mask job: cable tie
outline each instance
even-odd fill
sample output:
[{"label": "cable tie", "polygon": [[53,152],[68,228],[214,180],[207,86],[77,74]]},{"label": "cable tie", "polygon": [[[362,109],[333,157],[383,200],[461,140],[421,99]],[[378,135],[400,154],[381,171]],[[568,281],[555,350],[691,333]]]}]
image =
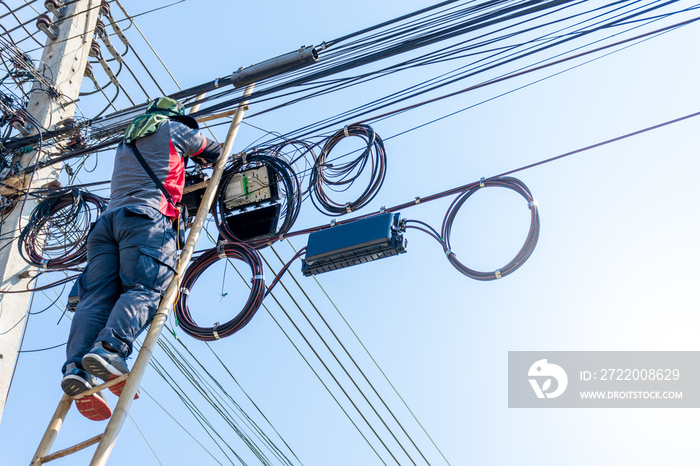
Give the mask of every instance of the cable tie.
[{"label": "cable tie", "polygon": [[217,331],[218,325],[219,327],[219,322],[216,322],[213,327],[213,334],[216,340],[220,339],[220,337]]},{"label": "cable tie", "polygon": [[345,204],[346,212],[348,213],[352,213],[352,209],[349,202]]},{"label": "cable tie", "polygon": [[285,238],[283,234],[281,234],[278,239],[281,243]]},{"label": "cable tie", "polygon": [[221,241],[216,245],[217,254],[220,259],[225,259],[227,256],[225,250],[226,241]]},{"label": "cable tie", "polygon": [[189,295],[189,289],[185,287],[181,287],[180,290],[181,294],[185,295]]},{"label": "cable tie", "polygon": [[252,277],[253,280],[260,279],[264,280],[264,274],[257,274]]},{"label": "cable tie", "polygon": [[485,186],[485,179],[483,176],[480,180],[480,185],[479,183],[480,188],[484,188]]},{"label": "cable tie", "polygon": [[445,251],[446,256],[455,255],[453,251],[450,249],[449,249]]},{"label": "cable tie", "polygon": [[350,134],[348,130],[348,126],[346,124],[343,129],[345,137],[349,137]]},{"label": "cable tie", "polygon": [[500,279],[502,278],[501,271],[500,269],[499,269],[495,271],[495,275],[496,279]]},{"label": "cable tie", "polygon": [[41,263],[41,267],[42,269],[46,269],[49,267],[47,267],[49,260],[50,259],[43,259]]},{"label": "cable tie", "polygon": [[421,200],[422,199],[418,196],[416,196],[414,201],[416,205],[417,204],[420,204]]},{"label": "cable tie", "polygon": [[533,207],[537,207],[538,205],[538,201],[534,200],[528,203],[528,207],[531,209],[533,209]]},{"label": "cable tie", "polygon": [[245,152],[244,151],[241,155],[243,164],[247,164],[247,153]]}]

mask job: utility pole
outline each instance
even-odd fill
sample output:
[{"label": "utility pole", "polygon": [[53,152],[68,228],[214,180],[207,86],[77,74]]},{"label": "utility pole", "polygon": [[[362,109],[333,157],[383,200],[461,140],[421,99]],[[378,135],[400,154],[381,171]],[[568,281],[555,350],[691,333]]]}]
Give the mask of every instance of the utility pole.
[{"label": "utility pole", "polygon": [[[74,0],[60,10],[61,16],[54,16],[54,22],[48,27],[41,25],[49,37],[46,43],[38,69],[52,84],[59,96],[53,96],[37,81],[33,88],[42,90],[32,93],[26,111],[46,130],[53,129],[57,123],[73,116],[88,57],[102,0]],[[11,379],[15,366],[31,293],[0,293],[0,421],[8,397]],[[19,256],[17,243],[18,229],[26,225],[28,217],[38,202],[31,197],[22,197],[0,227],[4,240],[0,241],[0,270],[2,274],[0,288],[3,292],[26,290],[33,269]],[[29,190],[44,186],[58,178],[60,167],[48,167],[26,175],[27,180],[31,179],[31,184],[22,186]],[[50,154],[51,148],[44,144],[37,157],[37,150],[24,154],[20,161],[21,168],[46,159]],[[38,128],[31,127],[31,134],[38,134]]]}]

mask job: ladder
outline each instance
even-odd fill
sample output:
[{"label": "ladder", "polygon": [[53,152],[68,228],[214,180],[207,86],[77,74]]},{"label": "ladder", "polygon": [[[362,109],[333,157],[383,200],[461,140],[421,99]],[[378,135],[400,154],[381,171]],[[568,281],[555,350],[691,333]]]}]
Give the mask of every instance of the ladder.
[{"label": "ladder", "polygon": [[[144,374],[154,349],[179,290],[180,278],[184,273],[190,260],[219,185],[223,172],[245,112],[248,108],[248,98],[252,92],[255,83],[247,84],[243,97],[243,101],[238,105],[226,137],[221,157],[214,167],[213,173],[205,192],[184,246],[181,252],[177,269],[160,303],[138,355],[130,372],[84,392],[75,397],[63,395],[31,462],[30,466],[37,466],[79,451],[97,443],[99,444],[90,463],[91,466],[105,465],[113,448]],[[65,449],[48,454],[58,434],[66,416],[74,400],[92,394],[119,383],[125,380],[126,383],[104,432],[96,436]]]}]

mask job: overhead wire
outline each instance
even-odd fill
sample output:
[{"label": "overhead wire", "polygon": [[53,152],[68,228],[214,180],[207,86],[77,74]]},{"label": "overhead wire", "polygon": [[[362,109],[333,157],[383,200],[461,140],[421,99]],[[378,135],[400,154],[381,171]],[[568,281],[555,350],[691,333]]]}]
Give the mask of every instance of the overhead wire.
[{"label": "overhead wire", "polygon": [[[200,369],[205,373],[207,377],[199,375],[197,385],[203,390],[207,388],[210,394],[206,396],[211,400],[215,400],[223,407],[224,404],[228,405],[229,409],[221,409],[219,410],[226,413],[234,412],[241,422],[248,427],[255,437],[259,439],[273,455],[283,463],[291,466],[293,464],[275,443],[259,426],[234,399],[223,386],[179,338],[175,338],[185,350]],[[252,449],[257,451],[256,456],[261,457],[265,457],[261,448],[253,447],[250,438],[244,441]],[[180,360],[186,360],[185,355],[173,347],[169,350],[172,351],[174,356]],[[192,375],[197,373],[196,367],[192,364],[188,364],[189,370]],[[237,432],[242,439],[247,437],[243,435],[241,427]],[[222,395],[216,395],[217,390]],[[285,444],[284,439],[278,434]],[[224,398],[229,399],[227,403]],[[224,365],[225,368],[228,372],[228,368]],[[267,418],[263,416],[268,423]],[[192,376],[191,380],[195,380]]]},{"label": "overhead wire", "polygon": [[[287,135],[286,138],[289,139],[295,139],[295,137],[291,135]],[[207,100],[211,98],[211,96],[209,96],[204,100]],[[309,127],[308,126],[306,130],[308,134]],[[198,112],[201,113],[201,112],[202,111]],[[234,91],[229,91],[232,92]],[[328,126],[327,124],[326,126]]]},{"label": "overhead wire", "polygon": [[693,116],[695,116],[694,114]]},{"label": "overhead wire", "polygon": [[[262,451],[228,414],[228,412],[217,398],[215,393],[206,389],[207,384],[204,380],[194,369],[179,353],[176,348],[163,339],[161,339],[158,344],[163,350],[169,353],[169,357],[186,377],[193,387],[200,395],[220,416],[232,429],[243,443],[263,464],[271,464]],[[226,443],[233,453],[243,462],[242,458],[227,441]],[[198,410],[203,409],[199,405]],[[184,394],[184,389],[180,388]]]},{"label": "overhead wire", "polygon": [[[357,119],[375,110],[400,102],[454,83],[478,73],[486,71],[479,69],[474,72],[460,76],[425,89],[420,89],[409,95],[402,95],[413,88],[407,88],[394,94],[398,97],[385,103],[386,97],[355,108],[306,126],[284,135],[283,138],[303,138],[338,124],[344,121],[353,121],[357,123],[365,123],[395,113],[399,113],[419,107],[423,103],[404,107],[376,116],[358,120]],[[696,18],[682,22],[653,31],[606,45],[562,59],[553,61],[548,66],[544,60],[544,65],[527,68],[523,71],[509,73],[466,88],[435,99],[435,101],[454,96],[464,92],[477,89],[525,74],[568,61],[609,48],[618,46],[627,42],[636,40],[647,35],[653,35],[665,30],[673,29],[690,24],[700,18]],[[281,108],[279,105],[251,115],[251,117],[262,114],[273,109]],[[598,26],[594,31],[585,31],[586,34],[599,30],[602,26]],[[490,69],[501,65],[490,65]],[[551,43],[546,48],[554,47]],[[531,55],[535,52],[528,52],[527,55]],[[514,61],[511,57],[508,62]],[[269,142],[274,144],[274,140]]]},{"label": "overhead wire", "polygon": [[[369,440],[365,434],[338,399],[336,395],[331,391],[329,386],[323,379],[289,334],[264,302],[261,305],[270,317],[310,369],[353,426],[381,462],[386,466],[386,463],[375,447]],[[290,322],[295,328],[299,334],[306,342],[309,347],[314,351],[312,346],[296,324],[289,315],[286,309],[273,293],[269,294]],[[212,242],[214,239],[205,227],[204,231]],[[237,271],[240,278],[244,280],[248,287],[252,286],[243,278],[241,273]],[[325,365],[321,359],[321,364]]]},{"label": "overhead wire", "polygon": [[[376,396],[406,437],[410,442],[426,463],[430,464],[424,453],[420,449],[391,409],[362,369],[348,350],[346,346],[341,340],[323,315],[293,274],[288,274],[292,279],[316,313],[318,317],[323,323],[325,327],[330,333],[357,370]],[[284,262],[273,246],[271,249],[279,261],[284,265]],[[409,454],[402,448],[413,464],[415,463]],[[330,347],[327,347],[330,352]],[[314,329],[316,328],[311,324]],[[389,428],[384,424],[387,429]],[[394,437],[399,444],[398,440]]]},{"label": "overhead wire", "polygon": [[[379,365],[345,317],[342,313],[339,308],[320,282],[318,280],[316,276],[312,276],[313,280],[320,289],[331,304],[333,308],[358,342],[366,354],[367,354],[374,365],[380,372],[391,388],[419,426],[439,453],[447,465],[451,465],[442,451],[433,439],[390,380],[384,371]],[[287,240],[288,244],[294,249],[291,241]]]},{"label": "overhead wire", "polygon": [[[224,369],[234,382],[245,395],[248,400],[255,408],[284,444],[301,465],[301,461],[291,447],[273,425],[247,392],[233,375],[229,368],[221,359],[208,342],[204,343]],[[192,353],[189,350],[184,344],[181,339],[177,339],[190,354]]]},{"label": "overhead wire", "polygon": [[148,441],[146,437],[132,416],[128,411],[127,414],[139,433],[151,452],[158,463],[162,466],[162,463],[159,458],[155,451]]},{"label": "overhead wire", "polygon": [[173,416],[164,406],[159,403],[157,399],[150,394],[147,390],[140,386],[139,389],[149,397],[165,414],[169,416],[172,421],[176,424],[186,433],[206,452],[210,455],[212,459],[221,465],[222,464],[202,443]]},{"label": "overhead wire", "polygon": [[[366,403],[404,453],[408,458],[412,464],[416,464],[413,459],[377,410],[337,356],[288,289],[281,281],[280,284],[292,301],[297,309],[302,315],[309,326],[313,329],[315,334],[321,341],[326,350],[330,353],[335,363],[339,365],[345,375],[360,394]],[[398,464],[402,464],[397,458],[395,454],[365,415],[343,385],[305,335],[284,308],[284,313],[305,341],[316,357],[326,370],[341,391],[394,461]],[[275,273],[269,262],[263,257],[266,265]]]}]

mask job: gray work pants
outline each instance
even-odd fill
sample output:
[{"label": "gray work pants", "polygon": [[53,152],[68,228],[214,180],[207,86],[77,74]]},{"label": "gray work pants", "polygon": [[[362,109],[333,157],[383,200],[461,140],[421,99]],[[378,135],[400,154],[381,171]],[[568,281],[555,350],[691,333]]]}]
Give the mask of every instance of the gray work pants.
[{"label": "gray work pants", "polygon": [[160,300],[174,274],[177,256],[176,245],[176,234],[169,219],[153,208],[144,206],[131,206],[109,211],[99,218],[87,239],[88,261],[85,270],[78,280],[79,302],[72,322],[67,345],[67,364],[74,363],[80,368],[82,357],[98,342],[105,342],[125,357],[131,354],[133,341],[149,324],[154,315]]}]

